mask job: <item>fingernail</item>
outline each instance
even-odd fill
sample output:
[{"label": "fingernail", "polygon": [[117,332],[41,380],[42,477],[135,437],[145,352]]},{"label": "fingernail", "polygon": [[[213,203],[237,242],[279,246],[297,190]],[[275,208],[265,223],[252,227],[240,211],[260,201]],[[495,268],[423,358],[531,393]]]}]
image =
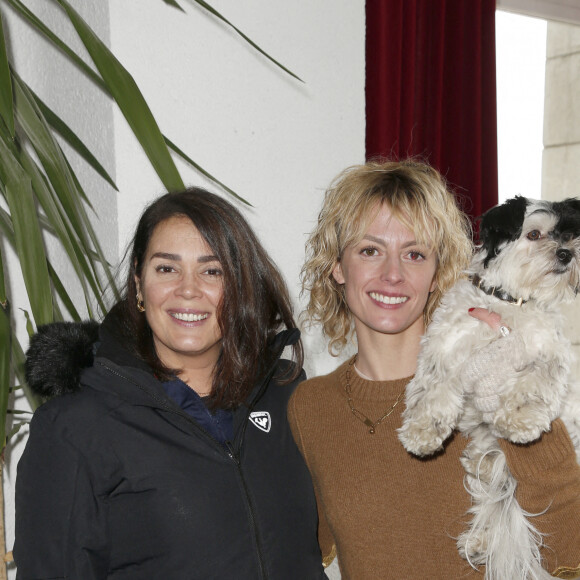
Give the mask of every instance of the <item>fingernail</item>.
[{"label": "fingernail", "polygon": [[473,307],[471,308],[470,309],[469,307],[468,312],[471,312],[475,310],[475,308]]}]

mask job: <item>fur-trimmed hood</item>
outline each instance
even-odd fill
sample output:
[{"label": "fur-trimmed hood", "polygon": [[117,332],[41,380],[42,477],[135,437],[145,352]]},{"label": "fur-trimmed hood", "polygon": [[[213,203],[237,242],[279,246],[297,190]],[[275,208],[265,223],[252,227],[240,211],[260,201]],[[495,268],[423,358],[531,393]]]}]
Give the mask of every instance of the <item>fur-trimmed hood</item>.
[{"label": "fur-trimmed hood", "polygon": [[49,398],[77,391],[80,387],[80,376],[83,369],[92,366],[99,338],[99,324],[93,320],[80,323],[66,322],[59,322],[40,326],[37,333],[31,338],[29,347],[26,354],[25,372],[26,380],[32,391],[44,398]]},{"label": "fur-trimmed hood", "polygon": [[[45,399],[76,392],[80,389],[80,379],[83,370],[93,366],[95,356],[101,356],[126,366],[137,368],[150,373],[150,369],[144,362],[130,353],[123,347],[119,337],[119,325],[114,316],[107,316],[101,325],[91,320],[79,323],[67,322],[59,322],[40,326],[37,333],[32,337],[26,354],[25,371],[26,380],[32,391]],[[300,331],[294,328],[277,334],[269,347],[280,356],[285,346],[294,344],[299,340]]]}]

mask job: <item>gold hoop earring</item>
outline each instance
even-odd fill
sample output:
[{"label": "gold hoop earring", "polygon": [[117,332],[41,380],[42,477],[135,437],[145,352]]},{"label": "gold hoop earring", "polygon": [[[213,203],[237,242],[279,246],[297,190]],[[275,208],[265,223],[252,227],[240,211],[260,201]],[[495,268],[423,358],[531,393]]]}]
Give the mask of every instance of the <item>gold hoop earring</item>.
[{"label": "gold hoop earring", "polygon": [[137,307],[138,311],[142,313],[145,312],[144,302],[142,298],[139,297],[139,294],[136,295],[137,303]]}]

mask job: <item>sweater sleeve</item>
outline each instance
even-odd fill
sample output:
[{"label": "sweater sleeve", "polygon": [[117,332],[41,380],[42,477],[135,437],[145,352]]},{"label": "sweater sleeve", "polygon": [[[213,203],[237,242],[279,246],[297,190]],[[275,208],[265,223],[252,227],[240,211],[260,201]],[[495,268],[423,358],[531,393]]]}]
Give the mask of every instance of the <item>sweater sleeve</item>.
[{"label": "sweater sleeve", "polygon": [[311,473],[316,497],[318,513],[318,538],[324,567],[329,566],[336,556],[336,551],[335,542],[322,507],[321,501],[319,496],[318,487],[315,476],[311,468],[307,454],[305,450],[300,424],[299,413],[297,409],[297,399],[299,395],[300,386],[291,397],[288,407],[288,418],[294,439]]},{"label": "sweater sleeve", "polygon": [[54,424],[53,416],[42,408],[35,413],[31,423],[29,439],[18,467],[16,487],[16,537],[14,551],[18,580],[33,580],[76,578],[87,580],[101,580],[107,578],[109,548],[103,507],[94,491],[89,471],[84,460],[70,443],[60,436],[60,430]]},{"label": "sweater sleeve", "polygon": [[580,578],[580,470],[572,442],[565,426],[560,419],[553,422],[551,431],[543,434],[539,440],[526,445],[517,445],[504,440],[500,440],[501,447],[505,454],[509,468],[518,483],[516,497],[523,509],[532,514],[539,514],[533,517],[533,523],[544,536],[544,545],[541,551],[544,559],[544,566],[553,576],[561,578]]}]

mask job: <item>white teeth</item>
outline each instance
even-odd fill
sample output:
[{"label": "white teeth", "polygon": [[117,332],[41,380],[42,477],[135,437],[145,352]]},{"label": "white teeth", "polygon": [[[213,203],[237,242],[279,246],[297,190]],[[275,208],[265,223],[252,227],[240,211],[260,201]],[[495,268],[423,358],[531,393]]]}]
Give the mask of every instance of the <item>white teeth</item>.
[{"label": "white teeth", "polygon": [[209,315],[207,313],[203,314],[183,313],[171,313],[171,316],[179,320],[187,322],[194,322],[206,319]]},{"label": "white teeth", "polygon": [[395,304],[400,304],[406,302],[408,299],[408,297],[402,296],[391,297],[380,294],[371,291],[370,295],[373,299],[382,303],[394,305]]}]

